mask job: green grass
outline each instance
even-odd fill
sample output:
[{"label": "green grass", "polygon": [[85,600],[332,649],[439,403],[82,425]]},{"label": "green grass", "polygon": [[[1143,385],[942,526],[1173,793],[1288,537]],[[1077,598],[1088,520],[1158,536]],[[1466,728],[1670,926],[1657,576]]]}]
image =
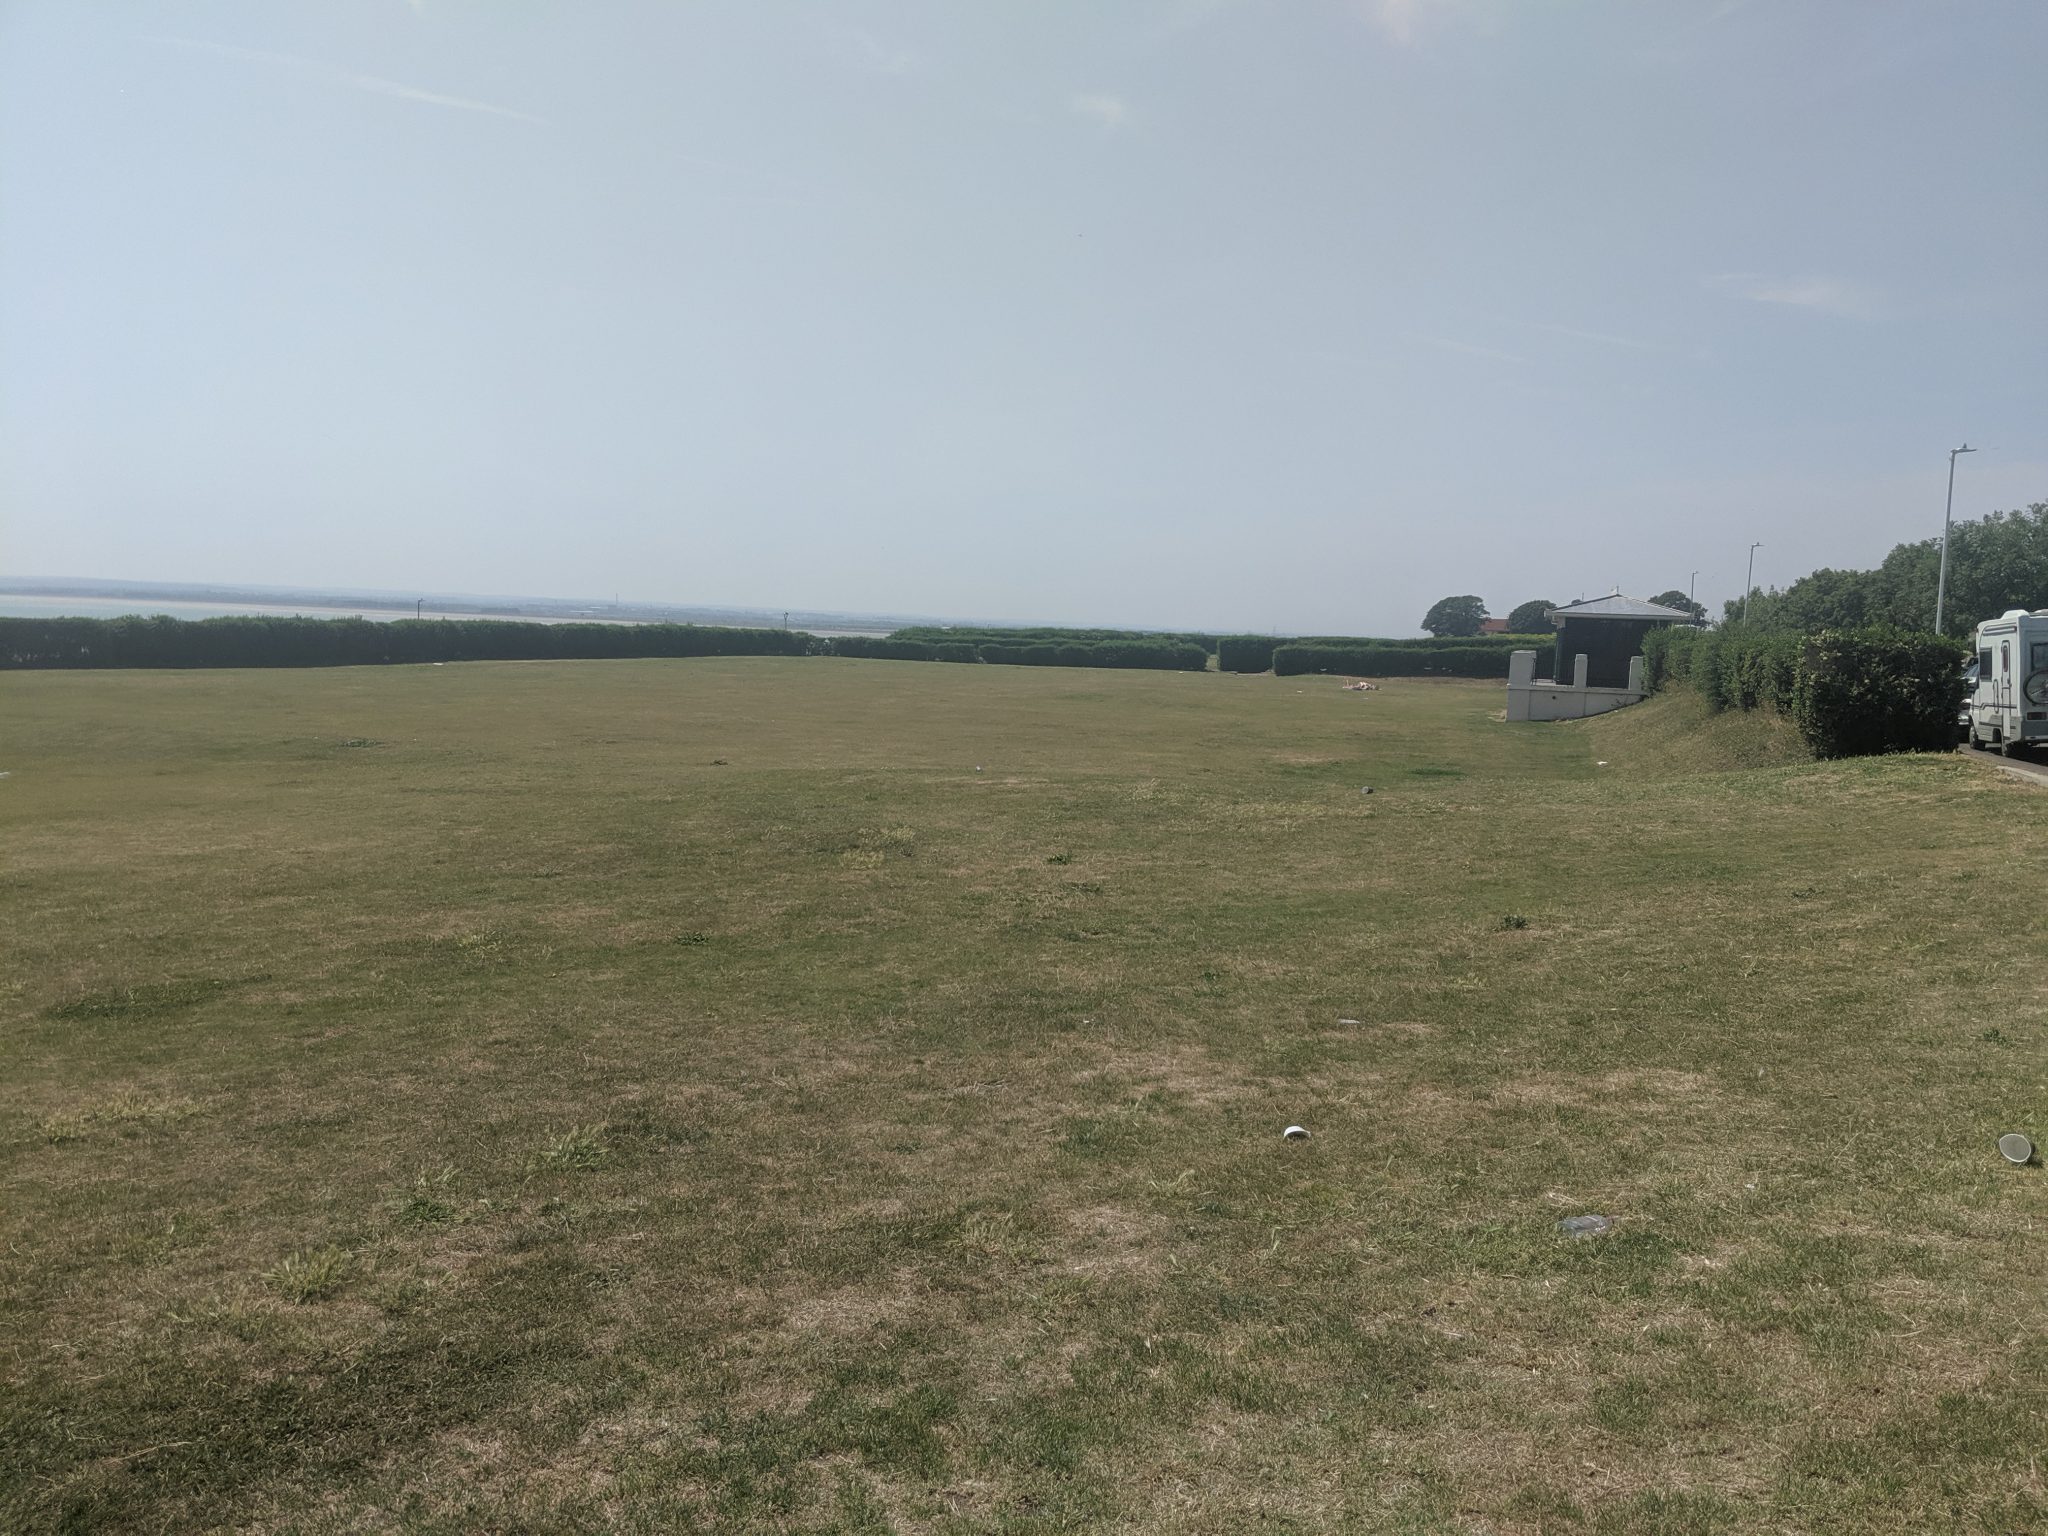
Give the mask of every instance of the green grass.
[{"label": "green grass", "polygon": [[[2042,855],[2048,796],[1962,759],[1789,762],[1667,702],[1580,726],[1505,726],[1497,685],[1407,682],[1349,695],[1332,680],[771,659],[0,677],[0,1073],[0,1529],[174,1531],[2022,1531],[2048,1523],[2043,1174],[1997,1157],[2000,1130],[2048,1134],[2048,971],[2048,909],[2014,899]],[[1571,1241],[1555,1223],[1586,1211],[1615,1218],[1608,1237]]]}]

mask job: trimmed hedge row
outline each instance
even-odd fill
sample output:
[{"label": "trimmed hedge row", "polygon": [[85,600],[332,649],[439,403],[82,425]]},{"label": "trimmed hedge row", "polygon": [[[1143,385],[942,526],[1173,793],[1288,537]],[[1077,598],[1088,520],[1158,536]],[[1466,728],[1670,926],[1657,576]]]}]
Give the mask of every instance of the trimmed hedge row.
[{"label": "trimmed hedge row", "polygon": [[0,617],[0,669],[286,667],[394,664],[478,660],[526,660],[816,654],[824,643],[799,631],[666,624],[620,625],[467,619],[373,621],[352,617],[238,616],[193,620],[137,615],[107,619]]},{"label": "trimmed hedge row", "polygon": [[1095,643],[976,644],[965,640],[924,641],[852,636],[825,640],[800,631],[661,624],[619,625],[468,619],[372,621],[353,617],[245,616],[184,620],[161,616],[125,616],[109,619],[0,617],[0,669],[290,667],[396,664],[480,660],[620,659],[755,655],[831,655],[884,659],[1201,671],[1207,667],[1208,652],[1194,643],[1117,639]]},{"label": "trimmed hedge row", "polygon": [[1384,644],[1358,645],[1291,643],[1278,646],[1272,656],[1273,671],[1279,676],[1324,673],[1385,677],[1440,676],[1491,679],[1508,677],[1511,648],[1498,647],[1410,647]]},{"label": "trimmed hedge row", "polygon": [[1969,652],[1965,644],[1942,635],[1876,628],[1850,631],[1824,631],[1812,638],[1800,660],[1792,708],[1802,734],[1819,758],[1831,758],[1899,751],[1948,751],[1956,745],[1958,715],[1966,687],[1960,671]]},{"label": "trimmed hedge row", "polygon": [[938,643],[957,642],[1019,645],[1037,643],[1095,645],[1140,642],[1191,644],[1200,646],[1207,655],[1216,652],[1217,636],[1197,632],[1165,632],[1057,627],[1030,627],[952,626],[918,625],[892,630],[890,638]]},{"label": "trimmed hedge row", "polygon": [[984,641],[975,646],[981,660],[990,664],[1035,665],[1136,669],[1206,671],[1209,653],[1202,646],[1188,642],[1128,641],[1095,644],[1038,642],[1019,644]]},{"label": "trimmed hedge row", "polygon": [[[1507,633],[1467,636],[1407,638],[1390,640],[1368,639],[1362,643],[1418,649],[1468,649],[1479,648],[1507,650],[1528,649],[1542,650],[1553,647],[1556,637],[1554,630],[1538,634],[1513,634]],[[1324,643],[1361,644],[1357,638],[1346,640],[1326,639]]]},{"label": "trimmed hedge row", "polygon": [[1205,671],[1209,654],[1196,644],[1124,639],[1097,643],[1032,641],[1028,642],[904,639],[901,630],[885,638],[841,637],[828,642],[831,655],[888,660],[922,660],[1000,664]]},{"label": "trimmed hedge row", "polygon": [[973,645],[962,642],[937,643],[921,640],[898,639],[893,635],[885,638],[858,636],[835,637],[829,641],[830,655],[868,659],[967,662],[971,663],[980,660]]},{"label": "trimmed hedge row", "polygon": [[1252,635],[1222,636],[1217,647],[1218,667],[1221,672],[1256,674],[1272,670],[1274,652],[1282,642],[1273,637]]},{"label": "trimmed hedge row", "polygon": [[1700,629],[1674,626],[1649,631],[1642,642],[1647,686],[1653,693],[1669,679],[1684,682],[1699,692],[1712,710],[1768,708],[1784,712],[1791,710],[1796,672],[1804,638],[1793,634]]},{"label": "trimmed hedge row", "polygon": [[1765,708],[1790,715],[1810,748],[1822,759],[1890,752],[1946,750],[1955,743],[1957,717],[1966,688],[1960,673],[1968,652],[1963,643],[1930,633],[1876,627],[1850,630],[1824,630],[1812,636],[1673,628],[1651,631],[1644,643],[1647,683],[1652,692],[1679,682],[1693,687],[1714,711]]},{"label": "trimmed hedge row", "polygon": [[[1487,651],[1506,655],[1516,649],[1548,649],[1553,643],[1553,635],[1492,635],[1468,637],[1389,639],[1353,637],[1298,637],[1285,640],[1271,636],[1239,635],[1222,637],[1217,646],[1218,669],[1225,672],[1256,673],[1275,669],[1274,652],[1283,646],[1322,648],[1345,651],[1386,649],[1429,653]],[[1504,658],[1498,669],[1454,675],[1506,676],[1507,668]],[[1381,675],[1421,675],[1406,671],[1389,671]],[[1431,671],[1448,671],[1447,667],[1435,667]]]}]

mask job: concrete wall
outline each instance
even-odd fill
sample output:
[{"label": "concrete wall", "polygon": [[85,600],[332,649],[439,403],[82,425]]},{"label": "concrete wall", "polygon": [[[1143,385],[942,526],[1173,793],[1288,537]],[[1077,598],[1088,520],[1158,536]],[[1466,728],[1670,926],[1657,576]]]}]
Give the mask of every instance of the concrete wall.
[{"label": "concrete wall", "polygon": [[1585,718],[1640,702],[1644,696],[1644,660],[1639,656],[1629,659],[1626,688],[1588,686],[1588,657],[1582,653],[1573,657],[1573,680],[1567,684],[1535,677],[1536,651],[1520,650],[1511,653],[1507,715],[1508,721],[1544,721]]}]

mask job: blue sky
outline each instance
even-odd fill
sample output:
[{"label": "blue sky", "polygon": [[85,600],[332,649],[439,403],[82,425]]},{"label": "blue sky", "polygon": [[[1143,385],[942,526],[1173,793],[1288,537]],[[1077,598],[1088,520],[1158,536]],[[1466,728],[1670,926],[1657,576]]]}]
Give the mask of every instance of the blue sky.
[{"label": "blue sky", "polygon": [[587,4],[17,1],[0,8],[0,572],[534,593],[1066,621],[1405,634],[1437,596],[1474,590],[1492,605],[1687,584],[1710,602],[1738,592],[1752,539],[1761,581],[1877,561],[1894,542],[1939,532],[1949,447],[1983,444],[1958,470],[1959,517],[2048,498],[2047,5],[2015,3],[1461,0]]}]

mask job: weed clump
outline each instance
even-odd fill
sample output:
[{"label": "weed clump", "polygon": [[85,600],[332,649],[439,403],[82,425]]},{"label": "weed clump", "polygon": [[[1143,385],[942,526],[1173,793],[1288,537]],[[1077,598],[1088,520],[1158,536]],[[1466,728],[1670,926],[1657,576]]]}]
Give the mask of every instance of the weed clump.
[{"label": "weed clump", "polygon": [[402,1226],[435,1225],[454,1219],[457,1210],[449,1197],[454,1174],[453,1166],[445,1166],[436,1172],[421,1171],[408,1189],[403,1190],[387,1201],[387,1209],[396,1223]]},{"label": "weed clump", "polygon": [[262,1273],[261,1279],[272,1290],[294,1304],[304,1304],[330,1297],[341,1289],[355,1270],[355,1255],[338,1245],[329,1245],[316,1250],[292,1253],[273,1269]]},{"label": "weed clump", "polygon": [[1504,914],[1500,920],[1500,928],[1505,931],[1520,931],[1529,927],[1529,919],[1523,914]]},{"label": "weed clump", "polygon": [[537,1168],[548,1171],[591,1171],[605,1166],[609,1156],[602,1135],[603,1127],[595,1125],[587,1127],[573,1126],[548,1140],[536,1155],[534,1162]]}]

